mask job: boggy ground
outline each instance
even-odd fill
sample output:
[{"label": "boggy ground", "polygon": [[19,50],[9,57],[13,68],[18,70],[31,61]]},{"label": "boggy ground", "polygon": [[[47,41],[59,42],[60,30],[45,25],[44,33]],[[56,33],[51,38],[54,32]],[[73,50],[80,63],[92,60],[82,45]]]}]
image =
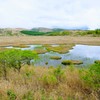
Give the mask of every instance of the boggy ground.
[{"label": "boggy ground", "polygon": [[96,45],[100,45],[100,37],[84,37],[86,36],[82,37],[78,37],[64,36],[1,36],[0,39],[0,46],[15,45],[15,46],[21,44],[73,44],[73,43],[77,44],[81,44]]}]

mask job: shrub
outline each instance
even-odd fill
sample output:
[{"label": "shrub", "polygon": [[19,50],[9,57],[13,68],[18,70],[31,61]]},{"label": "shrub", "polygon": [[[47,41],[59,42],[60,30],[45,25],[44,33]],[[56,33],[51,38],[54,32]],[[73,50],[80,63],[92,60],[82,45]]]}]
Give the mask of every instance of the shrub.
[{"label": "shrub", "polygon": [[0,65],[2,66],[0,66],[3,70],[4,74],[4,78],[7,79],[7,68],[10,67],[8,68],[13,68],[18,70],[20,73],[20,70],[23,64],[27,64],[30,65],[30,60],[35,59],[37,58],[37,54],[34,52],[28,50],[24,50],[26,51],[11,49],[13,50],[5,50],[0,52]]}]

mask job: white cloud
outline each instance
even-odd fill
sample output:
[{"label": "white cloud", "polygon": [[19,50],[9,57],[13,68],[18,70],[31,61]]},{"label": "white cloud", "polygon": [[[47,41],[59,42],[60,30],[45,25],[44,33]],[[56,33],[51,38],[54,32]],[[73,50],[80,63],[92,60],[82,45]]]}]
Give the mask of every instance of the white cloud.
[{"label": "white cloud", "polygon": [[100,8],[99,3],[100,5],[100,0],[64,0],[0,0],[0,27],[22,27],[29,28],[41,26],[49,27],[53,27],[54,26],[67,28],[68,27],[87,26],[92,29],[99,28],[100,28]]}]

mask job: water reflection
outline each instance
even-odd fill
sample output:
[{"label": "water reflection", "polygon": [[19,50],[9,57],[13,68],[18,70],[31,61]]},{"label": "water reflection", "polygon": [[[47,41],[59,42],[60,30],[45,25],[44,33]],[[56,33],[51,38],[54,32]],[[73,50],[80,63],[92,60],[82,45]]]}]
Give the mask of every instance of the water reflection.
[{"label": "water reflection", "polygon": [[95,46],[81,45],[77,45],[74,47],[72,48],[74,49],[70,50],[70,54],[74,56],[78,56],[92,59],[100,59],[100,46]]}]

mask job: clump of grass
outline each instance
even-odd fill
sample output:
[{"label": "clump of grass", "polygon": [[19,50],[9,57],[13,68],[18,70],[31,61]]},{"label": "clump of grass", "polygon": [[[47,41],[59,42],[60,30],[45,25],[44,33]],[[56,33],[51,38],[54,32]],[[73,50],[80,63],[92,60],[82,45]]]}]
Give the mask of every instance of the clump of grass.
[{"label": "clump of grass", "polygon": [[31,92],[33,91],[26,91],[28,92],[24,94],[22,98],[22,100],[33,100],[34,96],[35,95]]},{"label": "clump of grass", "polygon": [[54,46],[48,45],[44,45],[47,50],[50,51],[61,53],[61,54],[69,52],[70,48],[71,50],[74,45],[75,44],[73,44],[69,45],[61,45],[53,47]]},{"label": "clump of grass", "polygon": [[51,56],[50,59],[59,60],[63,57],[57,56]]},{"label": "clump of grass", "polygon": [[100,64],[100,60],[97,60],[93,63]]},{"label": "clump of grass", "polygon": [[17,97],[15,93],[13,92],[15,91],[9,90],[8,89],[7,93],[9,100],[16,100]]},{"label": "clump of grass", "polygon": [[43,54],[47,52],[47,50],[43,49],[34,49],[36,50],[32,50],[38,53],[39,54]]},{"label": "clump of grass", "polygon": [[28,66],[25,66],[24,71],[23,69],[23,74],[25,78],[31,78],[35,73],[33,68]]},{"label": "clump of grass", "polygon": [[48,62],[45,62],[46,65],[48,65]]},{"label": "clump of grass", "polygon": [[49,88],[54,86],[57,85],[58,81],[57,83],[57,79],[54,75],[48,74],[50,75],[43,75],[41,81],[42,79],[43,85],[44,87]]},{"label": "clump of grass", "polygon": [[58,81],[62,81],[64,78],[64,70],[60,67],[62,66],[59,66],[55,69],[54,70],[53,74],[55,75],[58,80]]},{"label": "clump of grass", "polygon": [[28,45],[20,44],[18,45],[14,45],[14,47],[23,48],[28,48],[29,46]]},{"label": "clump of grass", "polygon": [[61,63],[64,65],[70,65],[75,64],[73,65],[77,64],[75,65],[83,64],[83,62],[79,60],[63,60]]},{"label": "clump of grass", "polygon": [[47,52],[49,52],[45,49],[43,48],[45,47],[35,47],[35,49],[33,51],[37,52],[39,54],[43,54]]}]

